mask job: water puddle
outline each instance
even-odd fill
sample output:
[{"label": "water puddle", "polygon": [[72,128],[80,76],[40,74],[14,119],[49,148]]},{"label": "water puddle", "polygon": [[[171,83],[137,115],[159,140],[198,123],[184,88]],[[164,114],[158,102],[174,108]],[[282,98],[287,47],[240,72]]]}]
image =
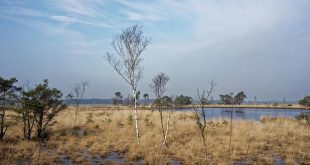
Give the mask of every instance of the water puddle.
[{"label": "water puddle", "polygon": [[272,157],[274,161],[274,165],[285,165],[285,161],[279,156],[274,155],[273,157],[272,155]]},{"label": "water puddle", "polygon": [[126,159],[125,154],[120,154],[116,152],[112,151],[113,152],[109,152],[105,159],[106,160],[110,162],[121,164],[125,164]]},{"label": "water puddle", "polygon": [[174,159],[170,159],[169,164],[172,165],[181,165],[181,161]]},{"label": "water puddle", "polygon": [[71,158],[69,156],[65,155],[61,155],[60,158],[60,162],[64,165],[72,165],[73,164]]},{"label": "water puddle", "polygon": [[235,162],[234,160],[232,164],[235,165],[245,165],[249,163],[245,163],[248,161],[243,160],[235,160]]},{"label": "water puddle", "polygon": [[31,165],[32,163],[31,159],[18,159],[20,160],[15,160],[13,164],[16,165]]},{"label": "water puddle", "polygon": [[[126,158],[125,154],[116,152],[114,151],[109,152],[106,156],[102,156],[97,154],[95,155],[91,155],[89,152],[85,151],[78,154],[78,155],[84,158],[85,158],[86,162],[87,162],[91,165],[104,164],[125,164],[126,162]],[[79,164],[72,160],[69,156],[65,155],[61,155],[60,158],[60,163],[64,165],[72,165]],[[137,162],[132,162],[135,164],[140,164],[139,161]]]},{"label": "water puddle", "polygon": [[77,130],[76,131],[76,135],[81,138],[85,136],[86,134],[85,130],[81,129]]},{"label": "water puddle", "polygon": [[[283,158],[279,156],[275,155],[272,155],[272,158],[274,165],[284,165],[286,164]],[[251,164],[251,162],[252,162],[250,157],[248,158],[245,160],[246,159],[236,160],[233,161],[233,165],[244,165]],[[298,163],[296,164],[298,165]]]}]

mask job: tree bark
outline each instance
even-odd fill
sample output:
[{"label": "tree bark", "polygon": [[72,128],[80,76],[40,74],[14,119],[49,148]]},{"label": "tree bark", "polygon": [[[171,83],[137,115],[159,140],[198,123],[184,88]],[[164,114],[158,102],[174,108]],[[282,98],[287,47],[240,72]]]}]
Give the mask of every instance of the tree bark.
[{"label": "tree bark", "polygon": [[233,119],[233,109],[231,110],[230,123],[230,131],[229,146],[229,163],[231,163],[231,157],[232,151],[231,147],[232,137],[232,123],[233,125],[232,121],[233,123],[232,117]]},{"label": "tree bark", "polygon": [[137,89],[133,89],[134,102],[135,116],[135,122],[136,136],[136,140],[138,145],[140,144],[140,140],[139,127],[138,117],[137,106],[136,90]]},{"label": "tree bark", "polygon": [[169,127],[170,116],[170,112],[169,111],[166,125],[166,130],[165,131],[163,145],[166,145],[167,147],[166,140],[168,135]]},{"label": "tree bark", "polygon": [[22,113],[23,125],[23,130],[24,140],[28,139],[27,138],[27,129],[26,116],[26,112],[24,112]]},{"label": "tree bark", "polygon": [[41,141],[43,131],[42,127],[43,123],[43,112],[40,112],[39,116],[40,114],[38,123],[37,128],[37,139],[38,137]]},{"label": "tree bark", "polygon": [[3,109],[2,108],[1,120],[0,135],[0,140],[2,140],[4,136],[5,133],[4,126],[5,110]]},{"label": "tree bark", "polygon": [[201,131],[201,135],[202,145],[205,146],[206,146],[205,141],[204,129],[205,130],[203,127],[200,131]]},{"label": "tree bark", "polygon": [[162,128],[163,138],[165,138],[165,132],[163,120],[162,111],[160,107],[162,105],[159,105],[159,109],[160,115],[161,124]]}]

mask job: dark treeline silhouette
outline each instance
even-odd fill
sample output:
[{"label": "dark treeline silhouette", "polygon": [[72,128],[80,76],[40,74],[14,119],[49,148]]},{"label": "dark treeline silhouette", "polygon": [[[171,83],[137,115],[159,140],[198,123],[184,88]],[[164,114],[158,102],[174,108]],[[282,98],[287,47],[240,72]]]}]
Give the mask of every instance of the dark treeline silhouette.
[{"label": "dark treeline silhouette", "polygon": [[227,104],[232,105],[236,104],[240,105],[240,104],[244,103],[244,102],[246,98],[246,96],[244,92],[242,91],[238,93],[234,96],[235,95],[231,92],[228,94],[223,95],[219,95],[220,99],[222,104]]}]

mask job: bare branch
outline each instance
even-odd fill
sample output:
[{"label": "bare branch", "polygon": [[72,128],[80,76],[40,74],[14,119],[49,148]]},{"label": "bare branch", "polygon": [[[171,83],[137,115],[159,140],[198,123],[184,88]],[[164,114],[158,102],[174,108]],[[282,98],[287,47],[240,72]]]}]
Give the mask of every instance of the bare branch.
[{"label": "bare branch", "polygon": [[149,85],[152,90],[154,93],[157,99],[161,99],[163,95],[166,90],[166,84],[168,83],[169,79],[169,77],[164,73],[159,73],[159,74],[155,76],[152,80],[152,83]]}]

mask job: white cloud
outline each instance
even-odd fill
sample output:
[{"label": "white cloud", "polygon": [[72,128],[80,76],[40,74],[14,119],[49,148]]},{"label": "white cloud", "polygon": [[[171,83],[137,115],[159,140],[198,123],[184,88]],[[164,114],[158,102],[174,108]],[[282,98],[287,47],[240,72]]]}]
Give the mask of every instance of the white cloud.
[{"label": "white cloud", "polygon": [[134,2],[126,0],[117,0],[116,2],[125,7],[124,9],[120,10],[120,13],[126,15],[129,20],[138,21],[159,21],[166,20],[169,15],[167,11],[166,11],[164,7],[160,2],[156,3],[152,2],[154,3],[138,2],[136,1]]},{"label": "white cloud", "polygon": [[72,13],[79,15],[90,16],[94,17],[96,14],[96,12],[91,6],[87,5],[86,4],[87,1],[75,0],[54,0],[50,2],[57,7],[65,11],[65,12]]},{"label": "white cloud", "polygon": [[61,22],[74,23],[78,22],[77,21],[77,19],[75,18],[64,16],[51,16],[50,18],[53,20]]},{"label": "white cloud", "polygon": [[75,17],[61,16],[51,16],[50,19],[56,21],[67,23],[77,23],[82,24],[89,25],[97,27],[115,27],[115,26],[110,24],[98,22],[94,21],[95,22],[89,21],[87,21],[81,20]]},{"label": "white cloud", "polygon": [[142,13],[143,14],[136,12],[124,11],[120,12],[127,16],[128,19],[134,21],[159,21],[162,19],[158,16],[152,15],[148,14],[150,15],[145,15]]}]

